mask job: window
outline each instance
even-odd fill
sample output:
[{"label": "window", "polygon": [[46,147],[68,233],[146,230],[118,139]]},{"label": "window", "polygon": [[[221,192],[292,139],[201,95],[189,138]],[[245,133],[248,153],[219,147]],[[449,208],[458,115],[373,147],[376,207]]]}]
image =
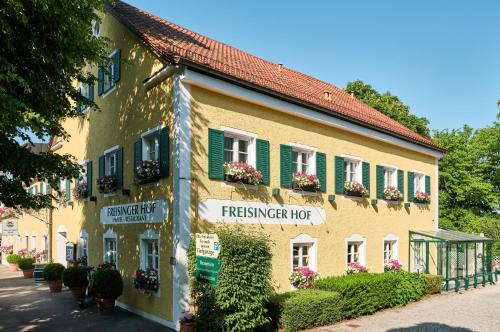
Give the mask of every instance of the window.
[{"label": "window", "polygon": [[317,240],[306,234],[301,234],[295,238],[290,240],[291,246],[291,270],[293,271],[299,267],[307,267],[315,271],[316,271],[316,254]]},{"label": "window", "polygon": [[[88,257],[88,234],[86,231],[82,231],[80,234],[79,241],[78,245],[79,257]],[[115,247],[115,252],[116,250],[116,245]]]},{"label": "window", "polygon": [[413,243],[413,266],[412,271],[415,272],[423,272],[425,268],[424,249],[424,245],[423,241],[417,241]]},{"label": "window", "polygon": [[293,247],[293,258],[292,256],[293,264],[293,269],[295,269],[299,267],[309,267],[309,253],[311,245],[309,244],[295,244]]},{"label": "window", "polygon": [[350,263],[357,263],[364,266],[365,264],[365,247],[366,239],[358,234],[353,234],[352,236],[346,239],[346,265]]},{"label": "window", "polygon": [[104,262],[113,264],[117,267],[117,238],[116,234],[112,230],[108,230],[103,236],[104,252]]},{"label": "window", "polygon": [[118,49],[111,53],[109,57],[109,61],[105,66],[99,67],[98,74],[98,94],[102,95],[107,93],[113,89],[120,78],[120,71],[121,51]]},{"label": "window", "polygon": [[255,134],[246,132],[231,128],[223,128],[224,134],[224,162],[240,162],[249,164],[255,167],[255,153],[255,140],[256,136]]},{"label": "window", "polygon": [[116,150],[115,150],[105,154],[105,161],[106,165],[105,170],[105,175],[116,175],[116,167],[117,163],[116,158],[117,157]]},{"label": "window", "polygon": [[[93,100],[93,93],[92,88],[93,90],[93,85],[89,85],[88,83],[80,83],[79,86],[79,90],[81,95],[86,98],[90,100]],[[79,111],[83,112],[87,110],[88,109],[88,105],[77,105]]]},{"label": "window", "polygon": [[384,265],[390,263],[388,262],[392,259],[395,259],[394,250],[394,241],[384,241]]},{"label": "window", "polygon": [[31,236],[31,247],[32,249],[36,249],[36,234],[33,233]]},{"label": "window", "polygon": [[392,167],[384,167],[384,188],[393,187],[397,187],[397,169]]},{"label": "window", "polygon": [[151,230],[147,230],[139,236],[140,243],[141,259],[141,269],[153,268],[158,271],[159,269],[159,257],[160,253],[159,248],[160,235]]},{"label": "window", "polygon": [[344,181],[347,182],[356,182],[361,183],[361,163],[359,160],[344,158]]},{"label": "window", "polygon": [[359,254],[361,243],[357,242],[348,242],[347,249],[347,263],[351,263],[355,262],[356,263],[360,263],[360,254]]},{"label": "window", "polygon": [[414,191],[415,193],[420,192],[425,192],[425,175],[421,173],[414,173]]},{"label": "window", "polygon": [[98,37],[100,36],[100,29],[101,25],[99,21],[95,20],[93,20],[92,23],[92,32],[93,36]]},{"label": "window", "polygon": [[25,235],[25,239],[24,244],[25,249],[29,250],[27,249],[29,249],[29,235]]},{"label": "window", "polygon": [[153,132],[143,136],[142,139],[142,160],[159,160],[160,142],[159,133],[158,129]]},{"label": "window", "polygon": [[42,236],[43,240],[43,246],[44,250],[48,250],[48,238],[47,234],[44,233]]},{"label": "window", "polygon": [[293,173],[301,172],[308,173],[310,172],[310,161],[311,153],[306,152],[302,151],[298,151],[294,149],[293,151],[292,149],[292,161]]}]

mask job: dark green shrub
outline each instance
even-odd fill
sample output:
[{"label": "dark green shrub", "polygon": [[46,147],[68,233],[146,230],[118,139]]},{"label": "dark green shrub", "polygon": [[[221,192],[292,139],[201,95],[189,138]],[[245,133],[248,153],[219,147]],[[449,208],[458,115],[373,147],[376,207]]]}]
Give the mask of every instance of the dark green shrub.
[{"label": "dark green shrub", "polygon": [[87,272],[87,268],[82,266],[77,266],[75,267],[70,267],[66,269],[63,273],[63,281],[64,285],[70,288],[75,287],[85,287],[88,285]]},{"label": "dark green shrub", "polygon": [[18,264],[21,257],[19,255],[15,254],[9,254],[6,258],[7,262],[10,264]]},{"label": "dark green shrub", "polygon": [[21,270],[29,270],[34,268],[34,263],[37,261],[33,258],[31,257],[27,257],[25,258],[20,258],[20,259],[18,263]]},{"label": "dark green shrub", "polygon": [[217,230],[221,247],[219,258],[221,265],[218,285],[212,286],[195,280],[195,240],[191,241],[189,252],[189,269],[192,281],[191,286],[192,297],[197,308],[197,330],[202,331],[250,331],[269,324],[269,319],[265,305],[269,300],[273,292],[271,283],[272,257],[269,238],[261,232],[251,232],[238,227],[231,227]]},{"label": "dark green shrub", "polygon": [[314,289],[304,289],[277,295],[272,298],[268,307],[269,314],[271,317],[273,328],[283,327],[287,331],[292,332],[315,327],[327,325],[334,323],[342,319],[342,314],[343,302],[340,295],[336,292]]},{"label": "dark green shrub", "polygon": [[95,272],[92,277],[92,293],[96,298],[111,299],[116,299],[122,294],[123,290],[123,280],[121,275],[118,270],[110,269],[102,269]]},{"label": "dark green shrub", "polygon": [[43,276],[46,281],[53,281],[62,280],[62,275],[65,269],[65,268],[62,264],[58,263],[50,263],[45,266],[45,267],[43,271]]},{"label": "dark green shrub", "polygon": [[425,282],[423,278],[417,274],[410,273],[402,272],[374,273],[361,273],[343,276],[325,278],[315,282],[315,287],[321,289],[335,291],[341,295],[344,303],[343,318],[352,318],[363,315],[370,314],[380,309],[403,305],[411,301],[415,301],[419,299],[424,295],[425,289]]},{"label": "dark green shrub", "polygon": [[422,275],[425,280],[425,294],[432,294],[441,293],[443,285],[443,277],[438,275],[435,275],[426,274]]}]

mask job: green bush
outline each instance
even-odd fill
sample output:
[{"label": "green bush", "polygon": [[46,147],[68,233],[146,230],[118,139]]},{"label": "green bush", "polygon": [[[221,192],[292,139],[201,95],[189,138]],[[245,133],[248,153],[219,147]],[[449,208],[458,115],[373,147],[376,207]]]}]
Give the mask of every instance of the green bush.
[{"label": "green bush", "polygon": [[6,258],[7,262],[10,264],[18,264],[21,257],[19,255],[15,254],[9,254]]},{"label": "green bush", "polygon": [[43,271],[43,276],[46,281],[53,281],[62,280],[62,275],[65,269],[65,268],[62,264],[58,263],[50,263],[45,266],[45,267]]},{"label": "green bush", "polygon": [[239,227],[229,227],[217,230],[221,248],[219,258],[221,265],[218,285],[209,285],[195,280],[195,240],[191,241],[189,252],[189,269],[192,282],[191,287],[192,297],[197,308],[197,327],[199,331],[250,331],[269,324],[269,316],[265,305],[269,300],[273,293],[271,282],[272,272],[271,260],[272,256],[269,237],[260,232],[252,232]]},{"label": "green bush", "polygon": [[411,301],[419,300],[424,294],[425,290],[425,281],[420,275],[400,271],[402,272],[374,273],[359,273],[355,274],[321,279],[315,282],[315,288],[339,292],[343,299],[343,318],[352,318],[372,313],[380,309],[404,305]]},{"label": "green bush", "polygon": [[442,276],[427,274],[423,274],[425,275],[422,275],[425,281],[425,294],[432,294],[441,293],[443,285],[443,278]]},{"label": "green bush", "polygon": [[27,257],[25,258],[20,258],[19,263],[19,268],[22,270],[29,270],[34,268],[35,259],[31,257]]},{"label": "green bush", "polygon": [[86,287],[88,284],[87,272],[87,268],[82,266],[76,266],[74,267],[70,267],[66,269],[63,273],[63,281],[64,285],[70,288],[77,287]]},{"label": "green bush", "polygon": [[96,298],[111,299],[116,299],[122,294],[123,290],[123,280],[121,275],[118,270],[112,269],[102,269],[95,272],[92,277],[92,293]]},{"label": "green bush", "polygon": [[271,300],[268,309],[272,322],[271,326],[275,329],[282,327],[287,331],[292,332],[315,327],[327,325],[337,322],[342,318],[342,314],[343,302],[341,296],[336,292],[314,289],[305,289],[285,293],[274,296]]}]

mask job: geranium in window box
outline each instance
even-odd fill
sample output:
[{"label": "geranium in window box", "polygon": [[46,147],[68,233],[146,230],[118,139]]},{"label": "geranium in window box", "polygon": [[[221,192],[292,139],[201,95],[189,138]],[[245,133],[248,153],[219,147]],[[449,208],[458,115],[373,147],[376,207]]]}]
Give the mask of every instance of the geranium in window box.
[{"label": "geranium in window box", "polygon": [[140,269],[136,270],[135,275],[133,281],[134,287],[142,293],[150,295],[158,291],[159,287],[159,279],[157,270],[153,268],[149,268],[145,270]]},{"label": "geranium in window box", "polygon": [[73,189],[73,196],[75,200],[80,201],[81,201],[87,198],[88,197],[87,190],[87,185],[86,181],[81,180],[76,183],[74,188]]},{"label": "geranium in window box", "polygon": [[363,186],[363,184],[356,182],[345,182],[344,185],[344,193],[349,196],[364,197],[368,197],[369,193],[367,189]]},{"label": "geranium in window box", "polygon": [[358,263],[354,262],[350,262],[352,263],[349,263],[346,270],[346,274],[348,275],[356,273],[364,273],[368,272],[368,269],[362,265]]},{"label": "geranium in window box", "polygon": [[111,193],[116,191],[117,187],[116,176],[112,175],[103,175],[97,179],[97,186],[100,193]]},{"label": "geranium in window box", "polygon": [[292,188],[296,190],[311,192],[315,192],[319,190],[320,188],[320,184],[319,180],[316,176],[316,175],[304,173],[305,172],[298,172],[296,173],[295,173],[292,179]]},{"label": "geranium in window box", "polygon": [[154,182],[160,180],[160,175],[159,162],[156,160],[142,160],[139,164],[136,169],[136,174],[135,172],[136,180],[135,178],[137,184],[144,184]]},{"label": "geranium in window box", "polygon": [[400,271],[402,267],[402,265],[397,261],[399,260],[391,259],[390,259],[388,263],[384,266],[384,270],[385,272]]},{"label": "geranium in window box", "polygon": [[234,182],[253,185],[258,185],[262,180],[262,176],[261,172],[257,170],[252,166],[248,164],[240,162],[229,162],[224,164],[224,177],[225,181],[230,182]]},{"label": "geranium in window box", "polygon": [[319,275],[308,267],[297,267],[292,273],[289,278],[289,279],[291,283],[295,288],[302,289],[311,288],[315,279],[319,277]]},{"label": "geranium in window box", "polygon": [[402,194],[396,187],[391,186],[384,189],[384,199],[390,201],[400,201],[403,199],[403,195]]},{"label": "geranium in window box", "polygon": [[428,193],[422,192],[416,192],[414,196],[414,202],[424,204],[429,204],[430,202],[430,196]]}]

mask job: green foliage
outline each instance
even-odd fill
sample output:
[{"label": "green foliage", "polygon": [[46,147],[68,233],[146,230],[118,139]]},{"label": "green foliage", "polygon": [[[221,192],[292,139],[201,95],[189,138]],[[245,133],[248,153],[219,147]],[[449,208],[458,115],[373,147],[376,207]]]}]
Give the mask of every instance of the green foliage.
[{"label": "green foliage", "polygon": [[18,264],[20,269],[23,270],[29,270],[34,268],[35,259],[31,257],[26,257],[24,258],[20,258]]},{"label": "green foliage", "polygon": [[412,301],[417,301],[424,295],[425,289],[425,281],[420,275],[400,271],[402,272],[373,273],[360,273],[321,279],[315,282],[316,288],[338,292],[342,296],[344,304],[343,309],[343,318],[352,318],[373,313],[378,310],[391,307],[404,305]]},{"label": "green foliage", "polygon": [[284,327],[285,331],[291,332],[321,326],[328,325],[339,321],[342,317],[342,306],[343,302],[340,295],[336,292],[314,289],[305,289],[286,293],[273,296],[268,306],[273,328]]},{"label": "green foliage", "polygon": [[21,257],[19,255],[15,254],[9,254],[6,258],[7,262],[10,264],[18,264]]},{"label": "green foliage", "polygon": [[118,270],[112,269],[102,269],[97,271],[93,274],[92,281],[92,293],[96,298],[111,299],[116,299],[122,294],[123,290],[123,280],[121,275]]},{"label": "green foliage", "polygon": [[393,95],[389,91],[382,94],[375,90],[371,85],[367,84],[360,80],[352,82],[348,83],[345,90],[349,93],[353,95],[358,99],[378,110],[382,113],[399,122],[410,129],[424,136],[429,137],[429,130],[428,126],[429,122],[425,117],[418,117],[410,112],[409,106],[400,101],[398,97]]},{"label": "green foliage", "polygon": [[443,286],[443,277],[438,275],[424,274],[421,276],[424,278],[425,282],[425,294],[434,294],[441,293]]},{"label": "green foliage", "polygon": [[43,272],[43,276],[46,281],[55,281],[62,280],[62,276],[65,269],[65,268],[62,264],[58,263],[48,263],[44,268]]},{"label": "green foliage", "polygon": [[87,71],[97,64],[104,63],[108,53],[106,40],[92,35],[92,20],[99,20],[98,12],[104,9],[104,0],[56,0],[52,1],[38,0],[5,0],[0,2],[0,168],[0,201],[8,207],[40,209],[51,205],[50,195],[39,194],[31,196],[23,188],[36,180],[47,180],[54,189],[59,178],[75,178],[78,174],[78,165],[72,156],[50,153],[35,154],[23,147],[21,142],[31,142],[30,132],[40,140],[44,140],[48,137],[59,137],[67,140],[68,135],[62,126],[63,120],[82,116],[73,101],[96,108],[95,104],[80,95],[75,82],[93,82],[97,78]]},{"label": "green foliage", "polygon": [[191,241],[189,252],[189,269],[192,281],[191,286],[192,297],[197,307],[197,326],[200,331],[251,331],[261,326],[268,324],[269,320],[265,306],[273,292],[271,283],[272,257],[269,238],[261,232],[253,232],[237,227],[229,227],[217,230],[221,247],[219,258],[221,263],[221,269],[219,273],[219,284],[214,286],[196,281],[194,277],[195,269],[195,241]]},{"label": "green foliage", "polygon": [[70,267],[66,269],[63,273],[63,281],[64,285],[70,288],[75,287],[80,287],[87,286],[88,284],[88,277],[87,268],[82,266],[78,266],[74,267]]}]

